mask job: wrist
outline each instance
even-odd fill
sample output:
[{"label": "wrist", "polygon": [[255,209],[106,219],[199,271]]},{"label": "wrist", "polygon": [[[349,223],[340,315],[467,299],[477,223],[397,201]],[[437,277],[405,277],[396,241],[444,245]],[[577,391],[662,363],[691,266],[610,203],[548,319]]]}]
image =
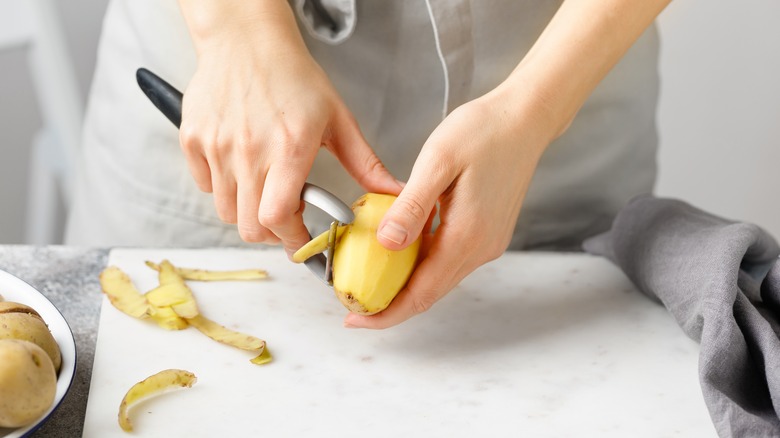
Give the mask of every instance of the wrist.
[{"label": "wrist", "polygon": [[514,74],[513,77],[501,84],[483,97],[487,102],[488,106],[497,109],[505,124],[515,137],[527,139],[525,143],[535,145],[541,154],[550,143],[562,134],[568,127],[576,111],[569,108],[565,105],[564,100],[530,78]]},{"label": "wrist", "polygon": [[223,47],[227,45],[240,45],[248,43],[258,48],[264,45],[282,47],[291,44],[304,45],[295,20],[294,14],[288,3],[283,0],[248,1],[244,0],[218,0],[214,1],[194,0],[179,0],[179,4],[198,56],[213,47]]}]

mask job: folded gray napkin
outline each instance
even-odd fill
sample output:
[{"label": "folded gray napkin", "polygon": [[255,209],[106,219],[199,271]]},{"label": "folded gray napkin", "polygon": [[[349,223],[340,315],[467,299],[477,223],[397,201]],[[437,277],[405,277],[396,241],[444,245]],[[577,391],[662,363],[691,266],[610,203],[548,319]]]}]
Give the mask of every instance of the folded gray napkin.
[{"label": "folded gray napkin", "polygon": [[617,216],[610,231],[584,241],[584,251],[606,257],[620,267],[640,291],[663,304],[688,336],[700,343],[699,376],[704,399],[718,434],[722,437],[780,437],[780,268],[778,243],[764,230],[752,224],[735,222],[720,218],[680,201],[646,195],[632,199]]}]

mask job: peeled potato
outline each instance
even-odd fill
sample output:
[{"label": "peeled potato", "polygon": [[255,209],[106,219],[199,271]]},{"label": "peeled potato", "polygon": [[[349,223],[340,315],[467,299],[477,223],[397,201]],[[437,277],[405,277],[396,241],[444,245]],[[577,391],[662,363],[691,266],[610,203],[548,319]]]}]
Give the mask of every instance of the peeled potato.
[{"label": "peeled potato", "polygon": [[59,347],[44,320],[34,309],[26,305],[14,302],[5,301],[0,303],[0,339],[17,339],[31,342],[37,345],[47,353],[56,371],[59,371],[61,364],[61,353]]},{"label": "peeled potato", "polygon": [[47,353],[35,344],[27,341],[8,339],[2,339],[0,343],[0,427],[21,427],[30,424],[46,412],[54,401],[56,390],[56,373],[53,365]]}]

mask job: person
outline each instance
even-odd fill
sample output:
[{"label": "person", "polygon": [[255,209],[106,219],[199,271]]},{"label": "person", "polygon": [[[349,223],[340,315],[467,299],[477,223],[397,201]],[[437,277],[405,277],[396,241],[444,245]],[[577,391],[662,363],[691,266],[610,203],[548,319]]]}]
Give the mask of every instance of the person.
[{"label": "person", "polygon": [[[420,263],[406,287],[387,310],[374,316],[346,315],[346,327],[387,328],[428,309],[475,269],[510,249],[576,250],[584,238],[608,229],[617,211],[634,195],[651,191],[655,178],[658,36],[653,22],[670,0],[571,0],[543,2],[438,0],[359,1],[351,0],[151,0],[112,0],[106,13],[86,119],[80,176],[66,235],[69,244],[113,246],[200,246],[281,244],[289,254],[309,239],[299,196],[305,180],[324,187],[349,203],[366,190],[399,195],[380,225],[376,238],[389,249],[401,249],[423,234],[424,246]],[[185,90],[180,133],[152,107],[134,83],[137,67],[146,67]],[[432,213],[438,213],[438,226],[423,230]]]}]

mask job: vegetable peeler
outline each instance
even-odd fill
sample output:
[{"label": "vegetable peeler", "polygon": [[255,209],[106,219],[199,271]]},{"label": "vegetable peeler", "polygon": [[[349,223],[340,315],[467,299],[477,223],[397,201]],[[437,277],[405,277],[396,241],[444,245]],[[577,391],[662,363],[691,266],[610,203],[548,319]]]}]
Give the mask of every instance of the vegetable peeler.
[{"label": "vegetable peeler", "polygon": [[[334,219],[330,225],[326,254],[318,254],[308,259],[304,263],[313,274],[332,287],[332,263],[336,237],[336,231],[338,226],[351,223],[354,219],[354,214],[350,207],[333,194],[322,188],[313,184],[305,183],[300,198],[306,203],[318,208],[329,215]],[[152,72],[144,68],[139,68],[136,73],[137,82],[143,92],[156,107],[179,129],[182,115],[182,102],[183,94],[167,82]]]}]

